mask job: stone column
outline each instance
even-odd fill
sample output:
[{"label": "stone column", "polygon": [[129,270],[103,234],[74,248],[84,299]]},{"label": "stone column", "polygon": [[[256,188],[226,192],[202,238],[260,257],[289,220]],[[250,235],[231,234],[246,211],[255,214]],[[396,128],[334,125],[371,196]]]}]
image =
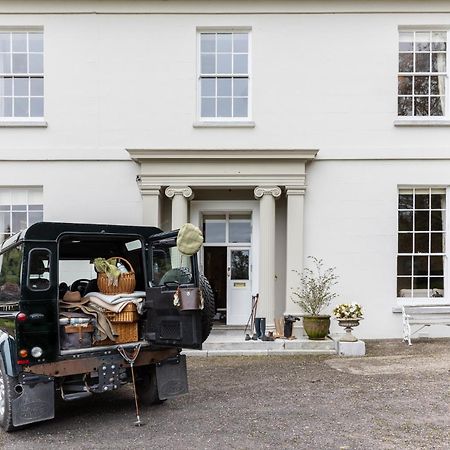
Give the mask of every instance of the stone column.
[{"label": "stone column", "polygon": [[287,204],[286,257],[286,294],[285,315],[297,315],[301,313],[301,309],[291,300],[291,290],[299,285],[299,276],[292,270],[302,271],[304,255],[303,244],[304,224],[303,226],[304,208],[304,202],[305,186],[286,186]]},{"label": "stone column", "polygon": [[276,299],[275,286],[275,199],[281,196],[281,189],[277,186],[260,186],[255,188],[254,192],[255,198],[260,199],[260,225],[259,248],[259,297],[257,317],[266,317],[266,325],[270,328],[274,328],[275,297]]},{"label": "stone column", "polygon": [[160,225],[160,192],[161,186],[155,185],[147,185],[138,178],[138,181],[143,201],[143,221],[144,225],[159,227]]},{"label": "stone column", "polygon": [[166,188],[165,193],[166,196],[172,199],[172,229],[177,229],[179,228],[188,221],[188,200],[193,199],[193,192],[191,188],[187,186],[170,186]]}]

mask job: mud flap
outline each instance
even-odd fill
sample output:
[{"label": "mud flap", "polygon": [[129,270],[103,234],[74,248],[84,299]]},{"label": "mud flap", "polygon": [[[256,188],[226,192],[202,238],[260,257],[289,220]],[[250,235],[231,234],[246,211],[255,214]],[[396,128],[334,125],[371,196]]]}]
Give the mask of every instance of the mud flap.
[{"label": "mud flap", "polygon": [[48,420],[54,418],[55,413],[54,400],[54,382],[52,381],[33,384],[22,384],[23,391],[17,398],[12,401],[12,418],[14,426],[19,426],[41,421]]},{"label": "mud flap", "polygon": [[179,396],[188,392],[188,386],[186,362],[186,355],[178,355],[177,357],[166,360],[156,365],[156,374],[158,393],[159,400],[165,400]]}]

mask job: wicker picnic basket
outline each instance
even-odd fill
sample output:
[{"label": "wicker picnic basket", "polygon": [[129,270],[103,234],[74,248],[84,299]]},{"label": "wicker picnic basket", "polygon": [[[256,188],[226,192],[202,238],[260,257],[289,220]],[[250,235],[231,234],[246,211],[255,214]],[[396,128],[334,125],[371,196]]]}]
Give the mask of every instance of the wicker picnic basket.
[{"label": "wicker picnic basket", "polygon": [[131,263],[122,257],[112,257],[107,260],[109,263],[113,260],[122,261],[126,264],[129,271],[126,273],[122,273],[119,275],[118,282],[116,286],[112,283],[110,283],[107,277],[107,274],[103,272],[99,272],[97,275],[97,283],[99,291],[104,294],[109,295],[113,295],[125,293],[130,293],[134,292],[135,287],[136,283],[135,273]]},{"label": "wicker picnic basket", "polygon": [[134,303],[130,302],[123,308],[121,312],[117,313],[111,311],[105,310],[104,313],[111,323],[115,324],[118,323],[128,323],[137,322],[139,318],[136,305]]}]

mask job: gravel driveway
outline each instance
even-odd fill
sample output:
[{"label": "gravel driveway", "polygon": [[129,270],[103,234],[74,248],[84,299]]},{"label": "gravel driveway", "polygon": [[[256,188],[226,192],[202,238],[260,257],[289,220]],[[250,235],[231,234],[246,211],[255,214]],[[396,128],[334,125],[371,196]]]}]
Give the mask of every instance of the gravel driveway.
[{"label": "gravel driveway", "polygon": [[191,394],[156,407],[142,409],[141,416],[147,424],[140,428],[134,427],[134,406],[130,389],[95,397],[74,403],[62,403],[57,406],[57,419],[10,434],[0,433],[0,447],[10,449],[111,449],[164,449],[356,449],[450,449],[450,339],[417,341],[410,347],[398,341],[368,341],[366,358],[341,358],[330,356],[192,358],[188,360]]}]

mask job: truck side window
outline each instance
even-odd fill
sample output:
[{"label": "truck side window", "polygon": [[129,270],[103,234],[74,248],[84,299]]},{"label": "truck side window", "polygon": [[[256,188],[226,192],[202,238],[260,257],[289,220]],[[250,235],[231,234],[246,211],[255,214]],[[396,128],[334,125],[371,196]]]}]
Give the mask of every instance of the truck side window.
[{"label": "truck side window", "polygon": [[189,284],[193,282],[191,260],[190,256],[182,255],[176,247],[161,246],[153,247],[153,274],[152,281],[155,286],[162,286],[166,283]]},{"label": "truck side window", "polygon": [[28,281],[28,287],[32,290],[40,291],[47,290],[50,286],[49,276],[50,274],[50,254],[48,250],[44,249],[33,249],[30,253],[29,258]]},{"label": "truck side window", "polygon": [[20,282],[22,258],[23,254],[21,245],[10,249],[1,255],[0,256],[0,302],[14,302],[19,300],[20,296]]}]

